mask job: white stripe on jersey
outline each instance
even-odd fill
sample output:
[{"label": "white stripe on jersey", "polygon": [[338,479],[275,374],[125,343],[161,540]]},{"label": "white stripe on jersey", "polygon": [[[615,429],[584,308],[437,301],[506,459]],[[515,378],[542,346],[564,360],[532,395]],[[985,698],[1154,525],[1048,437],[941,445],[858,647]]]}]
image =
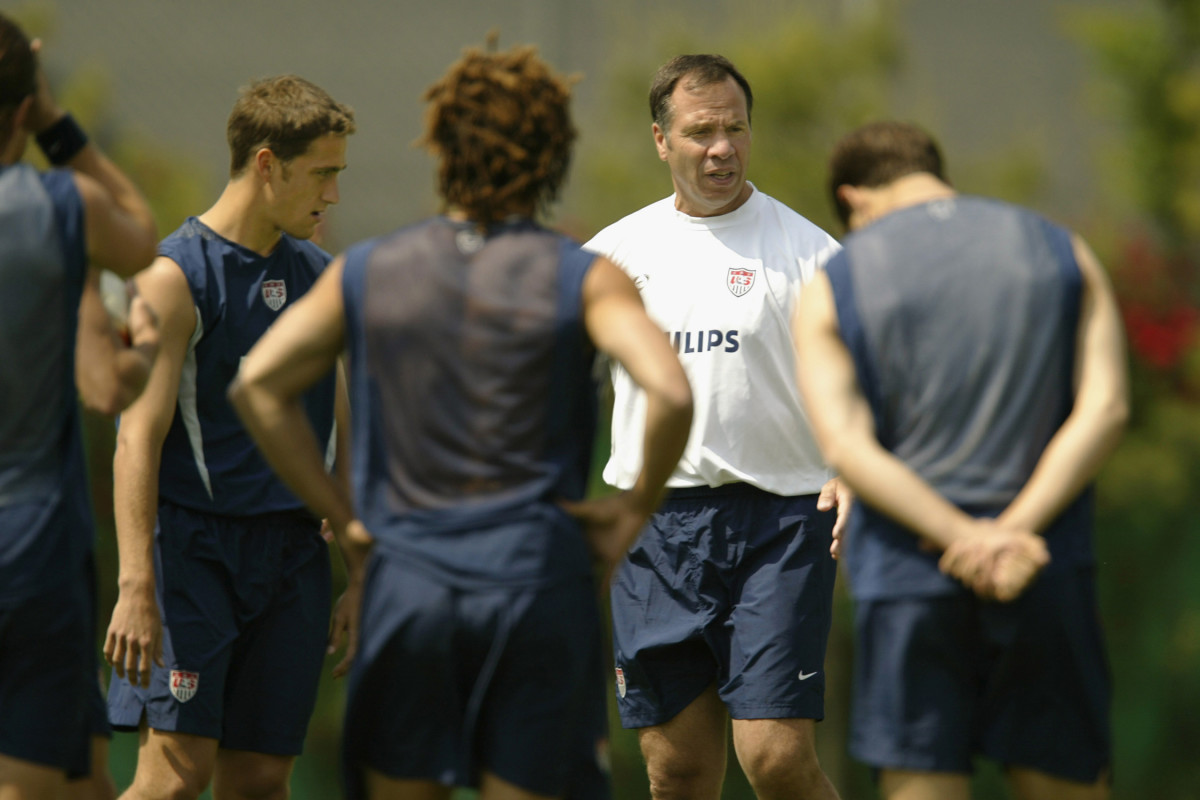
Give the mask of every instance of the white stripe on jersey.
[{"label": "white stripe on jersey", "polygon": [[187,433],[197,470],[210,499],[214,497],[203,449],[203,439],[197,409],[197,366],[195,348],[205,331],[199,307],[195,307],[196,321],[195,329],[189,343],[182,371],[178,396],[178,405],[182,421]]},{"label": "white stripe on jersey", "polygon": [[336,455],[337,427],[337,422],[335,418],[331,426],[331,430],[326,449],[325,458],[325,472],[332,473]]}]

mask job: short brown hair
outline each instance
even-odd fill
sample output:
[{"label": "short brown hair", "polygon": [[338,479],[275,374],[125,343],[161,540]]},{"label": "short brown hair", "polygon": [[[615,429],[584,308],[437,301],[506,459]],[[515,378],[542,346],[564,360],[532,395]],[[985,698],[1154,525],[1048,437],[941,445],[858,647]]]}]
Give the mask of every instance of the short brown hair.
[{"label": "short brown hair", "polygon": [[[13,113],[24,99],[33,94],[36,88],[37,62],[31,48],[30,41],[22,29],[6,15],[0,14],[0,136],[4,136],[4,130],[10,125]],[[7,138],[0,143],[7,144]]]},{"label": "short brown hair", "polygon": [[354,133],[356,129],[353,110],[337,102],[323,89],[297,75],[283,75],[255,81],[241,90],[227,123],[227,135],[231,156],[230,174],[235,177],[243,172],[253,155],[262,148],[267,148],[285,164],[306,152],[313,141],[327,134],[346,135]]},{"label": "short brown hair", "polygon": [[689,86],[696,88],[722,82],[731,77],[742,90],[745,96],[748,121],[752,113],[753,95],[748,81],[729,60],[720,55],[698,54],[678,55],[658,69],[652,81],[649,96],[649,104],[653,121],[664,131],[668,130],[674,110],[671,101],[671,96],[680,79],[687,77]]},{"label": "short brown hair", "polygon": [[844,136],[835,146],[829,161],[829,189],[835,209],[843,225],[847,225],[851,210],[838,196],[838,187],[845,185],[874,188],[885,185],[907,175],[925,172],[945,181],[942,157],[938,144],[930,134],[915,124],[896,121],[881,121],[865,125]]},{"label": "short brown hair", "polygon": [[568,171],[576,133],[569,111],[570,81],[555,74],[533,47],[525,46],[502,52],[486,52],[470,47],[423,96],[427,104],[424,135],[419,141],[439,158],[439,192],[446,203],[462,209],[473,221],[484,223],[498,221],[512,214],[543,210],[557,198]]}]

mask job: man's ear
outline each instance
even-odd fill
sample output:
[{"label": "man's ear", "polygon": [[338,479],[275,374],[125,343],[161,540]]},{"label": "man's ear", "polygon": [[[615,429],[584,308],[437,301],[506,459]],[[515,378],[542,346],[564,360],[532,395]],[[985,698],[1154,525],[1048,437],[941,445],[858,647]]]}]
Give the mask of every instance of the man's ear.
[{"label": "man's ear", "polygon": [[652,123],[652,131],[656,147],[660,160],[666,161],[668,152],[667,141],[667,132],[660,127],[657,123]]},{"label": "man's ear", "polygon": [[852,209],[856,209],[861,205],[862,197],[860,190],[858,188],[848,184],[842,184],[837,187],[836,192],[836,196],[841,203]]},{"label": "man's ear", "polygon": [[872,206],[873,195],[870,189],[847,184],[837,186],[836,195],[840,203],[848,212],[845,223],[848,233],[856,230],[871,221],[876,216]]},{"label": "man's ear", "polygon": [[256,171],[261,179],[265,181],[269,181],[274,171],[279,168],[279,162],[272,151],[268,148],[264,147],[258,150],[254,156],[254,163]]}]

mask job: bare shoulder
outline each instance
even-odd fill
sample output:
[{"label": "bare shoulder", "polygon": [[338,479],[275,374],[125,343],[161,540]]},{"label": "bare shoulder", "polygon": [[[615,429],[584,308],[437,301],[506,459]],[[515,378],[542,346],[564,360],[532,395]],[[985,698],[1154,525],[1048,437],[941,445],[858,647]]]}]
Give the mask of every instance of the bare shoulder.
[{"label": "bare shoulder", "polygon": [[837,320],[832,285],[825,270],[819,270],[803,288],[800,294],[800,299],[794,311],[793,322],[794,327],[806,326],[813,329],[822,328],[837,328]]},{"label": "bare shoulder", "polygon": [[598,255],[594,260],[590,269],[584,281],[584,294],[585,304],[613,294],[636,299],[640,303],[640,297],[633,282],[623,270],[614,262],[606,256]]},{"label": "bare shoulder", "polygon": [[164,342],[182,337],[184,341],[191,336],[195,328],[195,310],[191,291],[186,277],[180,265],[172,259],[164,256],[158,256],[147,268],[138,273],[134,280],[138,292],[154,311],[160,322]]},{"label": "bare shoulder", "polygon": [[1095,253],[1083,238],[1075,233],[1071,233],[1071,239],[1072,247],[1076,262],[1085,280],[1091,282],[1099,279],[1103,281],[1106,277],[1104,269]]}]

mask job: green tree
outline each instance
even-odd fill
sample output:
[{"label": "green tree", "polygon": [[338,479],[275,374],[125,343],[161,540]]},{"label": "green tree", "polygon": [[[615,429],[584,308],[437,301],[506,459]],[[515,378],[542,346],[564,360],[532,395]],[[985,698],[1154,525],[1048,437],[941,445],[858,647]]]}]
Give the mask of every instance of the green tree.
[{"label": "green tree", "polygon": [[1119,126],[1118,145],[1100,161],[1108,181],[1107,214],[1098,222],[1093,240],[1111,268],[1129,335],[1134,379],[1134,418],[1125,439],[1099,482],[1098,533],[1102,601],[1113,659],[1116,794],[1169,798],[1194,797],[1200,774],[1190,745],[1200,734],[1200,588],[1194,573],[1200,566],[1200,510],[1194,477],[1200,473],[1200,320],[1200,276],[1197,243],[1200,239],[1200,1],[1158,0],[1131,11],[1078,10],[1070,18],[1071,29],[1090,50],[1102,76],[1095,94],[1106,116]]}]

